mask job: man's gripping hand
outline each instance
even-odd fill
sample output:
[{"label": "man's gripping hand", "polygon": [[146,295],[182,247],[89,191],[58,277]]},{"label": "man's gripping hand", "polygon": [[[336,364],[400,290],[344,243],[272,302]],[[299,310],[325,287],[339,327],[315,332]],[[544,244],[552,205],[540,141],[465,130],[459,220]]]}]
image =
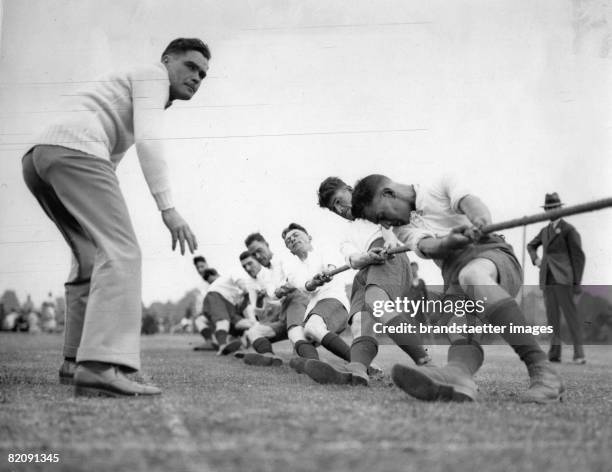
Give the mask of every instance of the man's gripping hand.
[{"label": "man's gripping hand", "polygon": [[445,250],[449,250],[459,249],[472,244],[474,240],[471,238],[473,237],[472,230],[469,226],[464,225],[457,227],[453,228],[449,234],[442,239],[441,244]]},{"label": "man's gripping hand", "polygon": [[196,238],[186,221],[182,217],[173,207],[162,211],[162,218],[164,223],[170,232],[172,239],[172,250],[174,251],[178,242],[181,250],[181,254],[185,255],[185,244],[187,244],[191,253],[194,253],[198,246]]}]

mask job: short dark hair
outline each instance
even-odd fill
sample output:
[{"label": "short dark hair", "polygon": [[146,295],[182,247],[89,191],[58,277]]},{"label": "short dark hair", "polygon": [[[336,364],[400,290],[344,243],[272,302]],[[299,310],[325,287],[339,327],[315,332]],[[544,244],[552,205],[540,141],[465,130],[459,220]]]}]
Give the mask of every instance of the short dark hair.
[{"label": "short dark hair", "polygon": [[318,205],[323,208],[332,209],[331,201],[335,193],[339,190],[349,187],[344,181],[337,177],[328,177],[321,183],[318,192]]},{"label": "short dark hair", "polygon": [[165,55],[175,53],[184,53],[188,51],[193,50],[201,53],[207,60],[211,60],[211,55],[209,47],[204,42],[197,38],[177,38],[170,42],[162,54],[162,58]]},{"label": "short dark hair", "polygon": [[290,223],[282,232],[282,239],[284,240],[287,233],[293,230],[299,230],[305,232],[303,233],[309,234],[306,229],[302,226],[296,223]]},{"label": "short dark hair", "polygon": [[359,218],[364,219],[365,217],[364,211],[366,206],[371,204],[377,192],[384,184],[390,180],[388,177],[378,174],[372,174],[358,181],[355,186],[352,195],[352,214],[354,218]]},{"label": "short dark hair", "polygon": [[248,247],[251,243],[255,241],[259,241],[268,245],[268,243],[264,237],[258,232],[254,232],[256,233],[252,233],[247,236],[244,242],[246,247]]},{"label": "short dark hair", "polygon": [[195,256],[193,259],[193,264],[196,265],[200,262],[206,263],[206,258],[200,255],[199,256]]},{"label": "short dark hair", "polygon": [[206,281],[208,282],[208,279],[212,276],[219,275],[216,269],[212,268],[207,268],[203,273],[202,278]]},{"label": "short dark hair", "polygon": [[250,257],[253,257],[253,255],[250,251],[246,250],[248,251],[244,251],[240,254],[239,259],[241,261]]}]

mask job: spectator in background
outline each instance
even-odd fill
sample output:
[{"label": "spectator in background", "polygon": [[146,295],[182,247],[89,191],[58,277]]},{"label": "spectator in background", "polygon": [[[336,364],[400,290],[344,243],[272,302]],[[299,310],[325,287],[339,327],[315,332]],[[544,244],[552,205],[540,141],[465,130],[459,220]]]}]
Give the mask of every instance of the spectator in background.
[{"label": "spectator in background", "polygon": [[[554,330],[548,355],[550,362],[561,362],[562,341],[560,335],[561,322],[559,315],[563,312],[573,342],[574,352],[573,361],[577,364],[586,364],[582,338],[582,321],[578,314],[573,296],[581,291],[580,287],[585,264],[585,256],[581,246],[581,239],[579,233],[573,226],[562,219],[551,219],[551,223],[540,230],[537,236],[526,246],[533,264],[540,268],[539,286],[543,291],[548,323]],[[551,211],[563,205],[556,192],[545,196],[544,211]],[[538,257],[537,250],[542,245],[542,258]]]},{"label": "spectator in background", "polygon": [[12,310],[6,315],[2,321],[2,330],[5,331],[15,331],[16,329],[17,319],[19,318],[19,314],[16,310]]},{"label": "spectator in background", "polygon": [[48,332],[54,332],[57,328],[56,314],[55,301],[50,291],[47,298],[43,303],[41,309],[41,327],[43,331]]}]

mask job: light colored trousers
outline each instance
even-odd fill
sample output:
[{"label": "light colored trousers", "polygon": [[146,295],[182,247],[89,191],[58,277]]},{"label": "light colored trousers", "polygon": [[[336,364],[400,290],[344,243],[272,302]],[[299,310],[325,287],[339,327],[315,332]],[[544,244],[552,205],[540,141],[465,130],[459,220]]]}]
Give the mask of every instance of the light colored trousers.
[{"label": "light colored trousers", "polygon": [[122,193],[114,169],[109,161],[59,146],[40,146],[33,147],[22,160],[24,181],[44,210],[57,226],[73,253],[72,269],[65,287],[66,301],[64,352],[64,357],[76,357],[77,361],[99,361],[121,365],[134,370],[140,370],[141,290],[141,254]]}]

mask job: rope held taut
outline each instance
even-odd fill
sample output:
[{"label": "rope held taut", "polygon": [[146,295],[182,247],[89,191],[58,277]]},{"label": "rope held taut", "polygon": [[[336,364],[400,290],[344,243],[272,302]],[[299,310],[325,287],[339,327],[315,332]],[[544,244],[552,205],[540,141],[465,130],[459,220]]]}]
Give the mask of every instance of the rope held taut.
[{"label": "rope held taut", "polygon": [[[487,225],[480,230],[485,234],[545,221],[552,220],[572,215],[590,212],[612,207],[612,197],[599,200],[547,211],[532,215],[513,219],[498,223]],[[398,254],[411,250],[408,246],[403,245],[388,250],[387,254]],[[352,268],[348,265],[344,265],[327,272],[327,275],[334,276]],[[311,280],[306,283],[306,288],[310,291],[316,288],[314,280]]]}]

